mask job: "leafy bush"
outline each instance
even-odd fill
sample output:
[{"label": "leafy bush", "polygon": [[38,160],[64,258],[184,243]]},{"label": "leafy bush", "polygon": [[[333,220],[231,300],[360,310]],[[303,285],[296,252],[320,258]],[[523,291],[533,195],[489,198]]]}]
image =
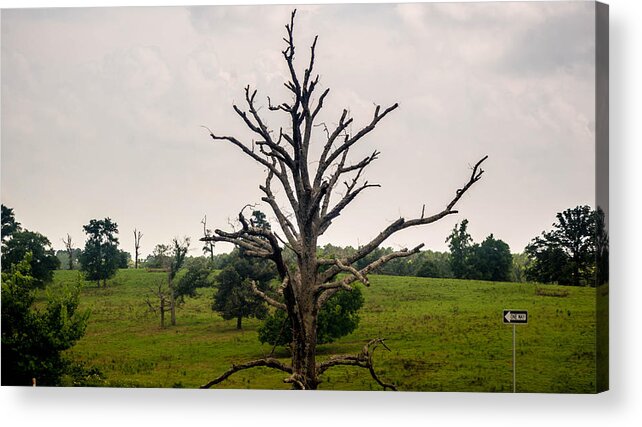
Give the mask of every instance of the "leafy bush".
[{"label": "leafy bush", "polygon": [[84,334],[89,313],[78,313],[80,286],[59,288],[54,291],[48,290],[45,308],[34,308],[35,296],[32,283],[37,279],[31,276],[31,256],[29,252],[23,261],[13,266],[9,273],[2,273],[2,305],[1,309],[2,323],[2,385],[31,385],[33,377],[41,385],[59,385],[63,376],[70,371],[70,363],[63,355],[63,351],[72,347]]},{"label": "leafy bush", "polygon": [[[331,297],[322,308],[318,316],[317,335],[317,344],[330,343],[352,332],[357,328],[360,319],[358,313],[364,302],[363,294],[358,286],[351,291],[342,290]],[[258,331],[260,342],[275,345],[286,346],[292,342],[292,333],[286,313],[278,309],[265,319]]]}]

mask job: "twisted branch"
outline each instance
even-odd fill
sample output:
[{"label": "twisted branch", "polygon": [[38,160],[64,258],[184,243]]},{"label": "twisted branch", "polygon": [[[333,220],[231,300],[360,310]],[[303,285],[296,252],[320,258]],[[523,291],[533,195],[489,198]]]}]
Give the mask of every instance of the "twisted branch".
[{"label": "twisted branch", "polygon": [[233,364],[231,368],[221,375],[200,387],[202,389],[207,389],[225,380],[233,374],[242,370],[250,369],[256,367],[267,367],[279,370],[287,373],[292,374],[292,368],[273,358],[268,357],[268,358],[259,359],[241,364],[237,365]]},{"label": "twisted branch", "polygon": [[382,345],[386,350],[390,351],[390,349],[385,343],[383,338],[376,338],[371,340],[367,343],[359,354],[355,355],[349,355],[333,356],[328,360],[317,365],[317,373],[320,375],[328,369],[335,366],[355,366],[368,369],[372,377],[377,383],[383,387],[384,391],[388,389],[395,391],[397,391],[396,386],[392,384],[383,382],[376,374],[373,361],[374,352],[379,345]]}]

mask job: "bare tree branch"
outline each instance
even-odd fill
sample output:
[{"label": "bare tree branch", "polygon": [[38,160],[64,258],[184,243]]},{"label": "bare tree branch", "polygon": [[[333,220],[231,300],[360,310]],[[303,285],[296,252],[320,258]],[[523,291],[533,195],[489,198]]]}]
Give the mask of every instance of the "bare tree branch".
[{"label": "bare tree branch", "polygon": [[[484,171],[480,167],[483,162],[489,157],[485,156],[475,164],[468,182],[461,188],[457,190],[455,196],[442,211],[429,217],[425,217],[422,211],[422,216],[419,218],[407,220],[400,218],[388,226],[367,244],[358,249],[356,253],[345,260],[344,264],[352,264],[373,251],[383,243],[388,238],[395,233],[410,227],[429,224],[435,222],[444,217],[459,212],[453,209],[456,204],[470,187],[480,179]],[[322,283],[339,272],[341,269],[335,266],[323,273],[320,282]]]},{"label": "bare tree branch", "polygon": [[419,252],[424,245],[423,243],[410,250],[405,248],[399,251],[384,255],[379,258],[358,271],[352,267],[345,266],[344,260],[338,260],[334,262],[340,271],[349,271],[352,275],[339,280],[327,283],[325,281],[330,280],[335,274],[329,276],[330,269],[325,271],[322,275],[323,282],[316,286],[316,291],[319,296],[317,300],[317,307],[322,307],[329,298],[341,289],[351,290],[350,284],[358,280],[368,286],[370,285],[366,275],[393,259],[410,256]]},{"label": "bare tree branch", "polygon": [[273,358],[264,358],[237,365],[234,365],[223,374],[200,387],[202,389],[207,389],[223,381],[233,374],[242,370],[250,369],[256,367],[267,367],[279,370],[287,373],[292,374],[292,368]]},{"label": "bare tree branch", "polygon": [[396,386],[392,384],[383,382],[377,375],[374,369],[373,356],[378,345],[382,345],[386,350],[390,351],[390,348],[385,344],[384,339],[378,338],[369,341],[362,350],[362,352],[356,355],[351,355],[333,356],[328,360],[317,365],[318,374],[321,374],[331,367],[343,365],[344,366],[356,366],[368,369],[373,379],[386,390],[390,389],[397,392]]},{"label": "bare tree branch", "polygon": [[377,123],[392,111],[399,107],[397,102],[391,106],[387,108],[381,113],[380,112],[381,107],[378,105],[376,106],[373,118],[369,124],[358,132],[353,136],[346,139],[342,145],[329,155],[328,159],[324,159],[323,163],[319,165],[322,174],[333,161],[345,150],[349,148],[366,135],[376,128]]},{"label": "bare tree branch", "polygon": [[273,299],[263,292],[257,287],[256,282],[252,279],[251,284],[252,290],[256,295],[260,297],[266,302],[276,308],[287,312],[287,308],[286,305]]}]

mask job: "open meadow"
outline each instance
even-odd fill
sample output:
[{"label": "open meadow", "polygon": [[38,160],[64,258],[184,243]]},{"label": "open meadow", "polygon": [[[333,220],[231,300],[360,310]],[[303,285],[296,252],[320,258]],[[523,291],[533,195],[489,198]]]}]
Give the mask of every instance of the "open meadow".
[{"label": "open meadow", "polygon": [[[375,352],[374,363],[379,377],[405,391],[449,391],[512,392],[512,326],[502,323],[502,309],[524,309],[529,311],[529,324],[517,326],[517,392],[591,393],[595,391],[595,288],[391,276],[371,275],[371,287],[363,289],[365,303],[360,312],[361,322],[355,332],[332,343],[318,346],[319,361],[336,354],[357,353],[370,338],[384,337],[391,351],[380,348]],[[105,386],[136,387],[198,387],[227,370],[231,364],[262,357],[272,353],[272,346],[259,343],[256,331],[261,321],[245,319],[243,331],[236,330],[236,321],[225,321],[211,309],[213,288],[199,289],[197,298],[187,298],[177,313],[177,326],[160,329],[158,315],[150,311],[145,301],[160,281],[166,280],[166,274],[128,269],[119,271],[107,288],[96,288],[94,283],[85,282],[81,295],[81,309],[91,310],[86,334],[69,353],[75,359],[99,368],[106,377]],[[319,390],[381,390],[365,369],[338,367],[323,373]],[[269,369],[260,368],[237,373],[216,387],[230,388],[290,389],[290,385],[282,382],[285,374]],[[78,271],[56,271],[55,283],[75,283],[80,280]],[[286,362],[290,354],[283,348],[276,348],[274,355]]]}]

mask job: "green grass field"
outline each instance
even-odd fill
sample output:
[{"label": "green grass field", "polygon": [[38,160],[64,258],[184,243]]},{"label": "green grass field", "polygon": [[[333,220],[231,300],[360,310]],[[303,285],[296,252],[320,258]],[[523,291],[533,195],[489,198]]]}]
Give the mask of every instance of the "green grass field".
[{"label": "green grass field", "polygon": [[[569,292],[565,297],[538,294],[536,284],[523,284],[371,275],[371,288],[364,289],[365,302],[358,331],[330,344],[319,346],[319,360],[340,353],[357,353],[370,338],[383,337],[391,350],[378,349],[375,355],[375,368],[383,381],[395,383],[400,390],[421,391],[512,392],[512,326],[502,324],[502,309],[525,309],[529,311],[529,325],[517,326],[517,392],[591,393],[595,391],[595,289],[546,285],[546,294]],[[177,312],[177,326],[160,329],[158,316],[149,310],[144,299],[166,274],[122,269],[105,289],[86,282],[81,295],[81,307],[92,311],[86,334],[69,353],[72,357],[100,368],[106,377],[106,386],[137,387],[197,387],[224,372],[231,364],[261,357],[270,353],[272,348],[257,341],[258,320],[244,319],[244,331],[237,331],[235,321],[225,321],[210,308],[213,289],[201,289],[197,298],[189,299]],[[329,390],[380,390],[367,371],[359,368],[337,367],[325,372],[319,388]],[[288,389],[282,372],[257,367],[234,375],[218,387],[235,388]],[[78,271],[57,271],[55,278],[56,283],[79,281]],[[287,350],[277,349],[276,356],[288,361]]]}]

